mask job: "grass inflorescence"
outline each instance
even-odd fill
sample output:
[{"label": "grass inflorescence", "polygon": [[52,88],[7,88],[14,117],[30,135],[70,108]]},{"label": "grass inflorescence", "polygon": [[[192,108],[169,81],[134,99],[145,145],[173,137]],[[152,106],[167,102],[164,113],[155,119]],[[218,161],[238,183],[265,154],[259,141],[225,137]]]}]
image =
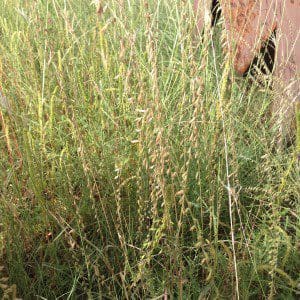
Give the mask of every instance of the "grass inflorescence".
[{"label": "grass inflorescence", "polygon": [[1,0],[0,5],[0,83],[1,87],[0,188],[0,289],[5,297],[56,299],[98,298],[109,299],[263,299],[267,298],[294,299],[299,293],[300,256],[299,251],[300,177],[292,147],[284,151],[274,151],[274,132],[270,128],[269,109],[272,99],[271,90],[236,77],[222,48],[220,26],[201,38],[195,34],[195,20],[190,1],[125,1],[115,0],[103,1],[98,13],[89,1],[69,0],[49,0],[37,1]]}]

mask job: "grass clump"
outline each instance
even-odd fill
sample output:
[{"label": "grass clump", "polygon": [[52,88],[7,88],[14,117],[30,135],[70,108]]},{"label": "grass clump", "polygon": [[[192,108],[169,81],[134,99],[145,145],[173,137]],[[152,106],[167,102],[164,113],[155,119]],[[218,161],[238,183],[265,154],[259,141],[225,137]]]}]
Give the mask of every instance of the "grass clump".
[{"label": "grass clump", "polygon": [[300,196],[299,171],[289,150],[284,153],[271,152],[273,137],[267,117],[271,97],[269,91],[234,77],[220,47],[218,28],[213,36],[202,39],[193,37],[195,21],[190,3],[183,1],[107,1],[99,13],[86,1],[70,0],[66,1],[54,0],[36,1],[2,0],[0,6],[0,83],[7,105],[1,105],[0,173],[1,251],[1,271],[6,284],[0,286],[7,297],[13,294],[25,299],[40,298],[138,299],[151,298],[197,299],[222,298],[271,298],[294,299],[299,291],[299,200]]}]

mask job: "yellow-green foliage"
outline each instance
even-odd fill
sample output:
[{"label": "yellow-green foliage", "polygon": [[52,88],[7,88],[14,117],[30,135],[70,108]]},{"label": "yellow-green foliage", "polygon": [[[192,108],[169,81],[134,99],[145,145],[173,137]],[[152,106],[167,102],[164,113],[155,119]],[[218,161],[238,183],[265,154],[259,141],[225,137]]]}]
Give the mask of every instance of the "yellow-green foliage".
[{"label": "yellow-green foliage", "polygon": [[102,9],[97,13],[92,1],[70,0],[46,0],[40,1],[0,0],[0,85],[11,109],[1,106],[0,163],[0,209],[1,273],[0,278],[5,297],[19,297],[25,299],[237,299],[296,298],[299,281],[299,222],[300,176],[293,157],[294,146],[282,152],[273,151],[274,136],[269,123],[270,94],[268,89],[235,77],[221,47],[221,27],[217,27],[203,39],[195,37],[195,22],[191,1],[164,0],[156,1],[117,0],[101,1]]},{"label": "yellow-green foliage", "polygon": [[299,100],[296,104],[296,133],[297,131],[296,136],[296,144],[297,154],[300,155],[300,105]]}]

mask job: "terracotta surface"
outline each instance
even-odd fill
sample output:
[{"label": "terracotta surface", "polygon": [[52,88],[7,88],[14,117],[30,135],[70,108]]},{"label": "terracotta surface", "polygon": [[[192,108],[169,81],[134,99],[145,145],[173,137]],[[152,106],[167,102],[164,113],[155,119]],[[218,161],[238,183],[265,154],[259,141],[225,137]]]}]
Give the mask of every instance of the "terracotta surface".
[{"label": "terracotta surface", "polygon": [[205,0],[195,0],[194,3],[194,10],[196,14],[197,22],[197,27],[200,33],[202,31],[205,25],[205,19],[208,26],[212,25],[211,24],[211,20],[210,22],[211,14],[211,9],[212,1],[210,0],[209,1]]},{"label": "terracotta surface", "polygon": [[[300,70],[300,45],[299,41],[300,21],[300,0],[219,0],[224,16],[229,51],[234,51],[234,65],[237,72],[243,74],[248,68],[256,54],[259,52],[263,42],[267,40],[272,32],[276,29],[278,38],[276,66],[280,68],[280,72],[277,67],[277,73],[283,74],[284,78],[288,77]],[[210,25],[209,21],[205,21],[211,13],[212,6],[215,1],[209,0],[194,0],[194,8],[197,13],[198,21],[198,29],[201,31],[205,23]],[[283,70],[283,65],[288,69],[290,70]]]},{"label": "terracotta surface", "polygon": [[232,0],[230,1],[222,1],[221,3],[222,11],[224,15],[226,32],[228,37],[228,46],[231,51],[236,51],[235,55],[234,64],[236,71],[242,74],[245,72],[260,49],[263,42],[266,41],[276,27],[276,21],[272,7],[269,0],[261,1],[261,3],[255,0],[240,0],[236,1]]},{"label": "terracotta surface", "polygon": [[[294,111],[294,104],[296,101],[300,102],[300,0],[219,0],[224,20],[225,32],[227,36],[227,48],[232,53],[234,62],[234,68],[238,73],[243,74],[247,71],[254,58],[259,52],[264,42],[268,40],[272,32],[276,29],[274,82],[273,86],[276,96],[273,103],[274,122],[279,124],[280,136],[287,136],[292,127],[292,123]],[[214,18],[211,13],[217,1],[207,0],[194,0],[194,8],[197,13],[198,21],[198,31],[201,32],[205,26],[210,26],[209,17]]]},{"label": "terracotta surface", "polygon": [[278,75],[285,80],[289,80],[292,76],[299,75],[300,69],[300,0],[285,0],[285,7],[280,7],[279,13],[278,15],[280,16],[277,21],[278,34],[277,57],[277,69],[276,71]]}]

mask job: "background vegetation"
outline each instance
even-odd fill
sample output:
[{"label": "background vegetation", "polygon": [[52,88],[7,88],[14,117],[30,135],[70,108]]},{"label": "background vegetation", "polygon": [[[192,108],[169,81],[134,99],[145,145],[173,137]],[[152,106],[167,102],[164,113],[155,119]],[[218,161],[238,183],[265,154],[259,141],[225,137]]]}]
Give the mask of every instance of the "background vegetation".
[{"label": "background vegetation", "polygon": [[0,247],[0,289],[5,298],[21,297],[25,299],[226,299],[296,299],[299,294],[300,251],[299,247],[300,183],[299,168],[296,164],[293,146],[284,151],[276,150],[269,111],[272,95],[270,89],[234,76],[221,49],[221,26],[199,38],[195,33],[195,22],[191,1],[161,0],[156,1],[118,0],[102,1],[103,9],[97,12],[90,1],[70,0],[43,0],[39,1],[1,0],[0,5],[0,82],[2,89],[1,103],[0,170]]}]

